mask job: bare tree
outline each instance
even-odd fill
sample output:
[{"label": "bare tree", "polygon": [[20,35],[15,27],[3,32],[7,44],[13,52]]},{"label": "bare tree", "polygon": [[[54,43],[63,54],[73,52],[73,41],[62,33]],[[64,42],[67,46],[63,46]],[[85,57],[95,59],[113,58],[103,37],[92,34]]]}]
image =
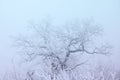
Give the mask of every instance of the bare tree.
[{"label": "bare tree", "polygon": [[[35,61],[35,59],[38,63],[40,62],[44,63],[44,67],[48,67],[49,69],[47,74],[50,75],[51,80],[57,80],[57,75],[62,71],[64,71],[68,73],[74,70],[78,67],[86,63],[86,61],[80,62],[76,60],[75,62],[73,58],[76,58],[83,54],[103,54],[105,55],[109,53],[108,49],[109,47],[110,46],[103,45],[100,47],[98,47],[93,43],[98,35],[102,32],[102,30],[99,26],[89,22],[79,23],[70,23],[60,27],[56,27],[53,25],[47,22],[47,23],[39,25],[34,25],[32,26],[35,31],[35,35],[31,37],[27,38],[26,37],[20,38],[16,41],[19,45],[19,46],[25,55],[24,56],[26,61]],[[32,77],[31,80],[33,80]],[[29,76],[29,73],[28,74]]]}]

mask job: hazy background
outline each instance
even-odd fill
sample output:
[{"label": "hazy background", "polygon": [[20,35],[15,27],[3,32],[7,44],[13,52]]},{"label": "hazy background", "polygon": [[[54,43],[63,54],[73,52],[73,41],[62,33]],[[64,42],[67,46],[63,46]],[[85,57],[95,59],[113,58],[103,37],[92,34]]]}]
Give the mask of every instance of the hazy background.
[{"label": "hazy background", "polygon": [[46,19],[54,20],[54,22],[58,23],[62,23],[71,20],[78,19],[82,20],[82,19],[86,20],[87,19],[93,20],[97,23],[103,26],[104,30],[104,35],[106,42],[111,43],[109,44],[113,45],[113,56],[111,57],[111,61],[116,65],[120,65],[120,42],[120,0],[0,0],[0,75],[1,73],[11,69],[12,63],[11,65],[11,60],[16,53],[16,51],[14,47],[12,46],[14,41],[13,42],[13,38],[10,36],[17,36],[20,34],[26,34],[29,29],[28,30],[28,26],[32,23],[39,23],[41,20]]}]

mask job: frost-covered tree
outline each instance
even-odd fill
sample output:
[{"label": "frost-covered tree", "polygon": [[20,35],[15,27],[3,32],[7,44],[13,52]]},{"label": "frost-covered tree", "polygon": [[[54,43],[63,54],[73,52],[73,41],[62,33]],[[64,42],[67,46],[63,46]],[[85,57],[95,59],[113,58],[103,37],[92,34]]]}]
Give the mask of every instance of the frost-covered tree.
[{"label": "frost-covered tree", "polygon": [[[27,37],[19,38],[17,41],[17,45],[18,43],[21,50],[24,55],[26,61],[31,62],[37,62],[37,67],[34,73],[31,74],[34,74],[39,75],[41,80],[62,80],[68,80],[66,79],[62,79],[65,77],[63,77],[60,79],[60,75],[61,77],[63,73],[65,75],[71,80],[77,80],[73,77],[71,76],[72,72],[80,66],[86,63],[86,59],[85,61],[80,61],[80,59],[81,55],[88,54],[103,54],[105,55],[109,53],[108,49],[109,47],[110,46],[103,45],[99,46],[94,44],[94,40],[96,42],[96,38],[102,31],[101,27],[91,22],[82,22],[84,23],[74,22],[68,23],[64,25],[58,26],[51,24],[48,22],[46,22],[46,23],[38,25],[33,25],[32,27],[34,34],[34,35]],[[29,74],[30,77],[30,73],[26,73]],[[97,42],[98,44],[99,42],[99,41]],[[32,80],[32,76],[31,79]]]}]

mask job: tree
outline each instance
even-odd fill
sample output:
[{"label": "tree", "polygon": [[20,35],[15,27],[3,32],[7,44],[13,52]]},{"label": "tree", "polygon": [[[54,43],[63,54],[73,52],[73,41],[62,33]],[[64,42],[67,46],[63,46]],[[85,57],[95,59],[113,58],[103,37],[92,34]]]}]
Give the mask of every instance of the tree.
[{"label": "tree", "polygon": [[[17,44],[18,42],[19,46],[25,55],[24,56],[27,62],[28,61],[36,61],[40,63],[40,69],[41,67],[44,71],[45,75],[48,75],[49,79],[53,80],[57,80],[57,78],[61,72],[65,72],[69,74],[74,70],[83,64],[87,63],[85,62],[87,61],[79,62],[79,56],[83,55],[84,54],[103,54],[105,55],[109,53],[108,49],[109,47],[110,46],[103,45],[100,47],[96,47],[95,43],[94,45],[93,43],[98,35],[100,34],[102,30],[99,26],[94,24],[90,22],[79,23],[75,22],[67,24],[61,27],[56,27],[48,22],[45,23],[40,25],[34,25],[32,26],[35,32],[35,35],[31,37],[27,38],[25,37],[18,39]],[[69,77],[72,79],[73,79],[73,77]],[[78,60],[77,58],[78,56]],[[76,61],[75,59],[76,57]]]}]

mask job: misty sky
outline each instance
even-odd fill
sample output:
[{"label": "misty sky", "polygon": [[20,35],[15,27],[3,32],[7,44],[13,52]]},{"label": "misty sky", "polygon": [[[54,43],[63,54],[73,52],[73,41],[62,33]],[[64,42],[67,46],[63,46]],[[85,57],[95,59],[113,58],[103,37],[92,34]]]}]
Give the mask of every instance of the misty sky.
[{"label": "misty sky", "polygon": [[0,0],[0,71],[9,67],[11,60],[11,59],[16,52],[12,46],[13,42],[11,36],[16,36],[20,34],[25,34],[27,30],[26,26],[27,27],[31,22],[35,22],[38,23],[43,19],[51,17],[55,22],[60,23],[70,20],[78,19],[82,20],[83,19],[91,19],[95,21],[97,23],[102,25],[104,29],[107,42],[108,42],[114,46],[114,52],[116,55],[113,59],[118,63],[120,64],[119,60],[118,62],[120,55],[120,20],[120,0]]}]

